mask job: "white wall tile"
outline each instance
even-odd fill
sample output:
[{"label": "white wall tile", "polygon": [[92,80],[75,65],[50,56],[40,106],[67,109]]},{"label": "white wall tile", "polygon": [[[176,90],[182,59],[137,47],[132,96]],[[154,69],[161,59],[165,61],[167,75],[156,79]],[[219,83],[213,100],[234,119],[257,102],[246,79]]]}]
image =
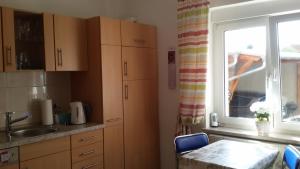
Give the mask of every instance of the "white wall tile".
[{"label": "white wall tile", "polygon": [[26,71],[24,72],[11,72],[7,73],[6,80],[7,78],[7,87],[23,87],[28,86],[26,87],[39,86],[44,86],[45,77],[43,71]]}]

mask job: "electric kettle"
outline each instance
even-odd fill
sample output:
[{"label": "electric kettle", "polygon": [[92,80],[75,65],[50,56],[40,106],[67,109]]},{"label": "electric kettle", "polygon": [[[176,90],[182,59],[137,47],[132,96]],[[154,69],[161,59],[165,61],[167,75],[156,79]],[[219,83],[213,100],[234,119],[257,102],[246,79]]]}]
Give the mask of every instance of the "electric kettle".
[{"label": "electric kettle", "polygon": [[86,123],[86,117],[84,109],[83,104],[82,102],[72,102],[70,103],[71,113],[71,123],[74,124],[82,124]]}]

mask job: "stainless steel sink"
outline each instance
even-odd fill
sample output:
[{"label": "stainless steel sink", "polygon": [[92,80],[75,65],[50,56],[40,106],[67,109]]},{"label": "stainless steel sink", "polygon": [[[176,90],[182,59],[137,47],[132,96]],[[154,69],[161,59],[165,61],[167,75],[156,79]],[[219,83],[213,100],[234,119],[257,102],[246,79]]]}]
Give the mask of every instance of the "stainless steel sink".
[{"label": "stainless steel sink", "polygon": [[13,130],[10,134],[11,136],[20,137],[30,137],[37,136],[50,133],[56,132],[57,130],[56,128],[48,127],[39,127],[37,128],[30,128],[22,129],[14,131]]}]

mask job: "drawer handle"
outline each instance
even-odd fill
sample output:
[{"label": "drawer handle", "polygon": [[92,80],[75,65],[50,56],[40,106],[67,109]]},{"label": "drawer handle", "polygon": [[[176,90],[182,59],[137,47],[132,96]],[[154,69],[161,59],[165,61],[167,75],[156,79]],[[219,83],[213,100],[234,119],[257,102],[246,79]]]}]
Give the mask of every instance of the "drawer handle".
[{"label": "drawer handle", "polygon": [[128,85],[125,85],[125,100],[128,100]]},{"label": "drawer handle", "polygon": [[7,47],[6,50],[7,64],[8,65],[12,65],[12,56],[11,49],[12,51],[11,47]]},{"label": "drawer handle", "polygon": [[111,119],[105,121],[107,122],[114,122],[120,120],[122,118],[115,118]]},{"label": "drawer handle", "polygon": [[96,162],[95,164],[91,164],[83,167],[80,169],[87,169],[97,166]]},{"label": "drawer handle", "polygon": [[80,142],[84,142],[95,139],[96,137],[97,136],[92,136],[90,137],[82,138],[81,137]]},{"label": "drawer handle", "polygon": [[95,151],[93,150],[91,150],[86,152],[80,153],[79,157],[80,156],[85,156],[95,153]]}]

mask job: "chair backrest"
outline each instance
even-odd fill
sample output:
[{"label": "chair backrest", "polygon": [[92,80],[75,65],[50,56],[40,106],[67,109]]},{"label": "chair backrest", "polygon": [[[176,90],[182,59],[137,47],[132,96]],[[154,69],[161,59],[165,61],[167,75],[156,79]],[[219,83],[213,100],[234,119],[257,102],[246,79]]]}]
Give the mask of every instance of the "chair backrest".
[{"label": "chair backrest", "polygon": [[285,147],[284,153],[283,160],[285,163],[289,168],[290,169],[298,169],[300,161],[300,153],[294,146],[290,145],[289,145]]},{"label": "chair backrest", "polygon": [[208,145],[209,141],[207,134],[203,133],[195,133],[197,134],[185,135],[176,137],[174,141],[176,152],[178,154],[184,153],[189,151],[204,147],[204,146]]}]

